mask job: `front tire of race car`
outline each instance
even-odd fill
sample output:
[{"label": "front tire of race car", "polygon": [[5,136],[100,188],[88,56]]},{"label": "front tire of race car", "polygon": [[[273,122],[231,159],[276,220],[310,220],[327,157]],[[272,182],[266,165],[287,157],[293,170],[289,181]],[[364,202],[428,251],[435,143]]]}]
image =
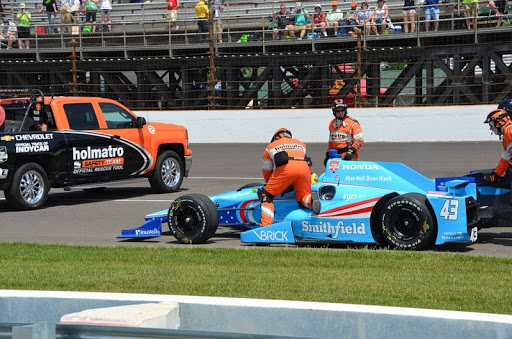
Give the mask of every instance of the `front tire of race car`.
[{"label": "front tire of race car", "polygon": [[16,171],[9,189],[4,192],[8,203],[10,204],[12,208],[19,210],[25,210],[36,209],[40,207],[45,203],[50,187],[49,181],[46,173],[40,165],[35,163],[28,163],[19,167]]},{"label": "front tire of race car", "polygon": [[408,250],[421,250],[429,248],[433,246],[437,235],[437,226],[432,218],[432,214],[425,196],[420,194],[412,193],[397,196],[389,200],[382,209],[379,220],[379,228],[386,243],[393,248]]},{"label": "front tire of race car", "polygon": [[168,212],[168,224],[170,230],[178,241],[189,244],[200,244],[204,243],[215,234],[218,226],[218,217],[217,210],[213,202],[207,196],[200,194],[190,194],[178,198],[172,202]]},{"label": "front tire of race car", "polygon": [[153,172],[149,179],[150,185],[155,193],[171,193],[177,191],[181,186],[184,176],[184,167],[181,159],[178,154],[173,151],[165,151],[158,156]]}]

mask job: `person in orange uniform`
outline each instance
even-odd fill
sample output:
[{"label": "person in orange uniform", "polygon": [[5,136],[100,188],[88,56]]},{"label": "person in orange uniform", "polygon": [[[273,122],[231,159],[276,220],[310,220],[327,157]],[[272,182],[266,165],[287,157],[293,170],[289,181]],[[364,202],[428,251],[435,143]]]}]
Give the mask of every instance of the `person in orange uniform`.
[{"label": "person in orange uniform", "polygon": [[306,154],[306,145],[302,142],[296,139],[292,138],[292,133],[285,128],[278,129],[272,138],[270,143],[265,149],[263,156],[263,162],[262,171],[266,184],[261,191],[260,199],[261,203],[261,226],[267,226],[273,223],[274,215],[274,208],[273,199],[284,192],[288,187],[293,186],[296,195],[297,203],[310,209],[316,214],[320,213],[321,205],[316,192],[311,193],[311,180],[310,161]]},{"label": "person in orange uniform", "polygon": [[509,168],[512,164],[512,121],[508,113],[505,109],[495,109],[489,113],[484,123],[488,123],[493,134],[498,135],[503,141],[503,148],[502,155],[497,165],[491,174],[484,177],[484,181],[490,183],[503,184],[510,181],[506,176]]},{"label": "person in orange uniform", "polygon": [[358,160],[358,150],[364,145],[363,134],[360,124],[357,120],[347,115],[347,105],[343,99],[337,99],[333,101],[332,107],[332,111],[335,118],[329,123],[329,138],[328,147],[324,164],[325,165],[329,158],[329,150],[336,149],[338,154],[341,154],[342,160]]}]

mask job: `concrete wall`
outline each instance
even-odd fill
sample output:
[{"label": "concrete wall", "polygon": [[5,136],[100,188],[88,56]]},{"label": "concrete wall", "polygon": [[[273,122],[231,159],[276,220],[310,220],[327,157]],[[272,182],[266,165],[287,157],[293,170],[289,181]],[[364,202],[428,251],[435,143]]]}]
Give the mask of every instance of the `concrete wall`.
[{"label": "concrete wall", "polygon": [[512,316],[504,315],[406,308],[327,303],[209,297],[132,294],[34,291],[0,290],[0,322],[25,322],[48,321],[58,323],[63,315],[91,308],[108,307],[123,305],[162,302],[179,304],[180,329],[189,330],[288,336],[292,337],[335,338],[343,337],[372,338],[508,338],[512,332]]},{"label": "concrete wall", "polygon": [[[320,109],[261,110],[255,109],[232,111],[175,111],[147,112],[141,111],[135,112],[149,121],[171,122],[188,127],[190,143],[227,143],[234,142],[267,143],[278,128],[285,127],[292,131],[293,135],[305,142],[328,142],[328,123],[333,117],[331,109]],[[365,141],[370,142],[473,141],[496,141],[498,136],[491,135],[488,125],[483,123],[487,115],[496,105],[417,107],[377,108],[349,108],[349,114],[360,122],[363,129]]]}]

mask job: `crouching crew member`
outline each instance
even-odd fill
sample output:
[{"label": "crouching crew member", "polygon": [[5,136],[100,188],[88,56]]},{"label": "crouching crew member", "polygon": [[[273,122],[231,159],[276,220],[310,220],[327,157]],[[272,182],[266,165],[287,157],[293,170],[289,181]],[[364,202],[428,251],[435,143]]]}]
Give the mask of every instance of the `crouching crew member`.
[{"label": "crouching crew member", "polygon": [[358,160],[358,150],[364,145],[363,134],[360,124],[357,120],[347,115],[347,105],[343,99],[335,99],[332,105],[332,112],[335,118],[329,123],[329,138],[328,147],[324,164],[325,165],[329,158],[329,150],[336,149],[341,156],[343,160]]},{"label": "crouching crew member", "polygon": [[261,203],[261,226],[267,226],[273,223],[274,217],[274,206],[273,201],[274,197],[278,196],[290,186],[293,186],[296,195],[297,203],[310,209],[316,214],[320,213],[321,205],[316,192],[311,193],[311,174],[310,167],[311,163],[309,159],[306,155],[306,145],[302,142],[296,139],[292,138],[292,133],[284,127],[276,131],[269,144],[264,151],[262,171],[266,184],[262,190],[260,199]]},{"label": "crouching crew member", "polygon": [[508,113],[505,109],[495,109],[489,113],[484,123],[489,124],[492,133],[498,135],[503,142],[503,149],[501,157],[497,165],[492,173],[484,178],[484,181],[493,184],[505,184],[510,180],[506,180],[505,178],[510,166],[512,165],[512,121]]}]

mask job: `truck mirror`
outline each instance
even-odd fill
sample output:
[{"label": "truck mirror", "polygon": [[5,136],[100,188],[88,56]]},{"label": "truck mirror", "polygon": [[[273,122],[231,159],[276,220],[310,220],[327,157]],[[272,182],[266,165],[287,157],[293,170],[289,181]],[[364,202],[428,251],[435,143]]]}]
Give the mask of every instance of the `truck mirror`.
[{"label": "truck mirror", "polygon": [[140,128],[145,125],[146,125],[146,121],[144,117],[137,117],[136,123],[137,121],[137,126],[135,127]]}]

